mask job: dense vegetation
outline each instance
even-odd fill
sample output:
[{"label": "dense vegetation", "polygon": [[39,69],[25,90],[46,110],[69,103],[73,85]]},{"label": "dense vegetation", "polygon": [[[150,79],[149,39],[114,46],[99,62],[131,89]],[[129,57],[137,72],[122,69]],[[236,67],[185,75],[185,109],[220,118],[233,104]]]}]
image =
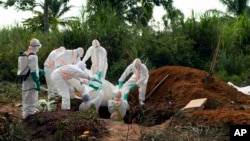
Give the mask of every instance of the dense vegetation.
[{"label": "dense vegetation", "polygon": [[[92,40],[96,38],[100,41],[101,45],[107,49],[109,66],[107,74],[107,80],[116,83],[121,74],[129,63],[136,57],[140,57],[150,70],[168,65],[177,65],[186,66],[208,71],[212,62],[216,47],[221,36],[221,41],[220,48],[215,68],[214,75],[225,81],[231,81],[239,85],[249,85],[250,51],[250,22],[248,12],[243,12],[236,15],[231,15],[215,10],[210,10],[197,16],[192,16],[184,19],[183,14],[179,10],[172,7],[172,3],[158,3],[155,1],[150,5],[146,5],[147,10],[143,13],[145,17],[135,20],[124,16],[124,13],[118,13],[120,4],[109,2],[104,4],[97,0],[89,2],[87,6],[82,8],[80,15],[69,20],[64,28],[59,28],[53,24],[48,32],[34,28],[35,24],[31,26],[31,19],[25,22],[29,26],[19,24],[7,27],[0,28],[0,79],[11,82],[16,80],[17,64],[18,53],[27,49],[29,41],[32,37],[38,38],[42,42],[42,47],[38,53],[39,59],[39,67],[43,69],[43,64],[46,58],[51,51],[60,46],[64,46],[68,49],[73,49],[81,46],[86,50],[91,44]],[[149,23],[150,15],[150,9],[152,4],[165,6],[167,13],[164,19],[164,25],[150,25],[144,23]],[[127,7],[123,7],[125,12]],[[60,24],[57,20],[55,23]],[[164,30],[156,30],[160,28]],[[146,8],[141,7],[141,10]]]}]

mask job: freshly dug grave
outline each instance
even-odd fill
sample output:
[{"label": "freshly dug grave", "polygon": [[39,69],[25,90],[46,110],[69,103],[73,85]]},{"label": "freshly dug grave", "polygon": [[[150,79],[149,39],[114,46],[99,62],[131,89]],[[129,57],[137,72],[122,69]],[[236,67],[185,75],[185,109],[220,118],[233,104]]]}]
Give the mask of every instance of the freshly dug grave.
[{"label": "freshly dug grave", "polygon": [[[171,117],[192,100],[202,98],[207,98],[207,101],[204,106],[204,110],[195,110],[191,112],[186,113],[186,118],[183,118],[183,122],[179,121],[180,125],[182,123],[207,124],[209,125],[224,122],[222,123],[235,124],[250,124],[250,110],[248,110],[250,103],[250,96],[244,94],[238,91],[234,88],[218,78],[213,76],[211,80],[207,79],[209,74],[205,71],[200,70],[187,67],[177,66],[166,66],[161,68],[154,70],[150,72],[150,76],[148,82],[146,95],[145,106],[143,107],[138,106],[138,90],[135,90],[130,94],[129,99],[130,107],[132,107],[129,112],[125,119],[126,122],[136,122],[140,123],[140,119],[151,116],[151,120],[147,123],[149,126],[163,123],[165,121]],[[166,75],[169,75],[163,82],[163,83],[154,90],[157,84],[163,80]]]}]

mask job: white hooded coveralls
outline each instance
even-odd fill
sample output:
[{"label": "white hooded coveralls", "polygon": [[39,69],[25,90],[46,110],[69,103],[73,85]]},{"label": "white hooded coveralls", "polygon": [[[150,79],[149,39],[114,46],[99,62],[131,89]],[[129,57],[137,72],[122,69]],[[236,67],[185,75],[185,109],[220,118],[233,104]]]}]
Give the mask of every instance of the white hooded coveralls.
[{"label": "white hooded coveralls", "polygon": [[92,61],[91,69],[90,69],[93,75],[96,74],[98,74],[99,71],[102,72],[102,79],[105,79],[107,70],[108,68],[107,56],[107,52],[106,49],[101,46],[98,40],[94,39],[92,42],[92,46],[89,47],[85,54],[84,58],[81,60],[85,63],[91,56],[91,63]]},{"label": "white hooded coveralls", "polygon": [[72,78],[76,79],[80,81],[80,78],[85,79],[89,79],[89,77],[88,75],[80,65],[83,62],[80,62],[76,65],[66,65],[61,67],[54,70],[51,75],[51,79],[54,83],[54,85],[57,89],[58,93],[62,98],[62,102],[61,109],[70,109],[70,99],[75,97],[75,95],[71,93],[70,94],[69,87],[71,86],[70,81]]},{"label": "white hooded coveralls", "polygon": [[[35,113],[35,108],[37,104],[38,98],[38,92],[36,89],[36,84],[33,80],[31,76],[31,74],[29,74],[29,75],[26,80],[22,82],[22,118],[24,119],[29,115],[31,115]],[[25,54],[30,56],[28,56],[28,66],[30,70],[30,73],[32,72],[36,72],[36,73],[39,78],[38,56],[36,54],[41,46],[39,40],[33,38],[30,42],[30,45],[28,49],[25,53]],[[33,53],[33,55],[29,55],[30,53]]]},{"label": "white hooded coveralls", "polygon": [[51,80],[51,74],[55,69],[56,68],[55,65],[55,60],[57,56],[65,50],[65,47],[61,46],[63,47],[60,47],[56,49],[52,50],[46,59],[44,63],[44,67],[46,82],[48,90],[48,98],[55,97],[57,92],[53,85],[53,82]]},{"label": "white hooded coveralls", "polygon": [[113,100],[109,100],[108,103],[108,109],[111,115],[110,114],[110,119],[112,120],[119,121],[123,121],[123,119],[126,113],[127,106],[128,106],[126,101],[125,103],[123,99],[122,98],[122,92],[119,90],[114,93],[114,98]]},{"label": "white hooded coveralls", "polygon": [[[62,66],[72,64],[76,64],[80,61],[82,56],[83,56],[84,52],[83,48],[81,47],[76,48],[78,49],[70,50],[66,50],[62,52],[64,53],[62,53],[56,57],[55,61],[55,65],[57,69],[58,68]],[[70,95],[74,95],[75,92],[74,87],[70,82],[68,85],[70,89]]]},{"label": "white hooded coveralls", "polygon": [[147,68],[146,65],[145,65],[141,63],[140,59],[136,58],[133,62],[133,63],[128,66],[123,73],[119,79],[119,81],[125,82],[124,81],[128,75],[132,73],[132,75],[126,82],[122,88],[122,90],[124,93],[125,94],[129,93],[129,89],[133,84],[137,84],[139,92],[139,100],[141,101],[145,101],[145,96],[147,85],[148,80],[149,76],[149,73]]}]

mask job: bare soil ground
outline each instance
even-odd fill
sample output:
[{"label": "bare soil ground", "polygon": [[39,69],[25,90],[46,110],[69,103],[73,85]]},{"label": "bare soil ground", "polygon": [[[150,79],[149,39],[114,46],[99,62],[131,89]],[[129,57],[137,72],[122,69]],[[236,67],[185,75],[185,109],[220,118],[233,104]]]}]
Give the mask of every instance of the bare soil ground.
[{"label": "bare soil ground", "polygon": [[[101,108],[99,114],[100,118],[97,120],[89,122],[82,118],[76,114],[80,101],[77,101],[70,111],[64,111],[60,110],[53,112],[44,112],[35,114],[25,121],[21,121],[21,112],[21,108],[15,106],[16,101],[12,103],[4,104],[0,105],[0,115],[5,116],[10,116],[15,119],[20,121],[21,124],[31,129],[31,134],[34,141],[47,140],[45,141],[55,140],[55,136],[59,137],[63,137],[64,140],[72,140],[72,136],[77,136],[81,135],[83,131],[90,130],[89,134],[92,140],[109,141],[122,141],[124,140],[135,141],[139,140],[143,130],[148,131],[155,129],[161,130],[171,125],[175,126],[188,124],[197,125],[213,125],[222,123],[227,125],[234,124],[250,124],[250,112],[249,108],[250,102],[250,97],[238,91],[234,88],[216,77],[213,77],[209,82],[207,78],[208,72],[204,71],[182,66],[167,66],[151,71],[148,83],[145,104],[146,105],[142,107],[138,105],[138,89],[131,92],[128,99],[131,107],[124,119],[124,123],[111,121],[108,119],[109,115],[106,108]],[[206,98],[208,99],[203,108],[204,109],[187,112],[183,118],[174,118],[177,112],[187,104],[191,99]],[[167,74],[169,76],[155,89],[157,85]]]}]

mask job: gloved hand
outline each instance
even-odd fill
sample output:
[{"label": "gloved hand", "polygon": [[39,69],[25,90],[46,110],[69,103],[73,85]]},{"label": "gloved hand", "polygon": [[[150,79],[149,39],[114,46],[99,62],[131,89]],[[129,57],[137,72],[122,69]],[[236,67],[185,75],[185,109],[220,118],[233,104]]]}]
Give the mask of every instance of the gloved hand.
[{"label": "gloved hand", "polygon": [[33,80],[36,84],[36,90],[39,91],[40,91],[40,82],[38,77],[36,73],[37,72],[32,72],[30,73]]},{"label": "gloved hand", "polygon": [[102,81],[99,79],[93,76],[89,76],[89,79],[97,82],[101,84],[102,84]]},{"label": "gloved hand", "polygon": [[139,86],[136,84],[134,84],[128,89],[133,90]]},{"label": "gloved hand", "polygon": [[39,75],[45,75],[45,71],[43,69],[39,69]]},{"label": "gloved hand", "polygon": [[98,71],[98,79],[101,80],[102,76],[102,71]]},{"label": "gloved hand", "polygon": [[122,99],[127,101],[129,94],[130,93],[125,93],[123,97],[124,98]]},{"label": "gloved hand", "polygon": [[101,87],[96,85],[91,81],[90,81],[88,86],[89,86],[94,89],[98,91],[99,89],[100,91]]},{"label": "gloved hand", "polygon": [[123,82],[122,81],[118,81],[119,90],[120,89],[121,89],[123,85]]}]

